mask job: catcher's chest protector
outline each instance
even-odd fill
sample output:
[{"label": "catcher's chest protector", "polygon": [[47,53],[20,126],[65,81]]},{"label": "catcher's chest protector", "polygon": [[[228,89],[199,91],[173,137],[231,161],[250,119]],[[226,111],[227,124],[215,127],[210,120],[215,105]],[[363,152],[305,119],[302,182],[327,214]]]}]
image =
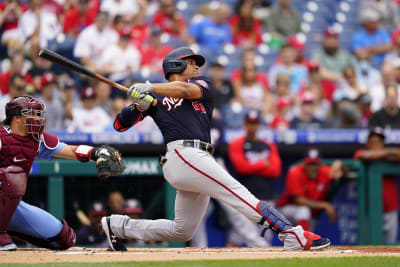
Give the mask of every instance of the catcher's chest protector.
[{"label": "catcher's chest protector", "polygon": [[28,177],[33,161],[39,152],[39,143],[29,136],[20,136],[12,133],[8,131],[4,127],[0,127],[0,167],[6,167],[12,165],[21,166],[19,167],[23,168]]}]

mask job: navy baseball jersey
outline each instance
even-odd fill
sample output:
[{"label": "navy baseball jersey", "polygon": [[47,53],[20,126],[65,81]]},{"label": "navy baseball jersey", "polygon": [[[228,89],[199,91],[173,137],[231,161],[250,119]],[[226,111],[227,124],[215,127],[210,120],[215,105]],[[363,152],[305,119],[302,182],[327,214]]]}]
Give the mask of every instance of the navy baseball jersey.
[{"label": "navy baseball jersey", "polygon": [[164,137],[165,143],[177,140],[190,139],[198,139],[202,141],[210,143],[210,127],[212,118],[212,114],[214,106],[214,89],[212,84],[206,77],[197,77],[187,81],[199,86],[202,92],[202,97],[198,100],[190,100],[163,96],[158,94],[152,93],[152,96],[158,100],[157,105],[143,113],[144,116],[148,115],[152,117],[162,133]]}]

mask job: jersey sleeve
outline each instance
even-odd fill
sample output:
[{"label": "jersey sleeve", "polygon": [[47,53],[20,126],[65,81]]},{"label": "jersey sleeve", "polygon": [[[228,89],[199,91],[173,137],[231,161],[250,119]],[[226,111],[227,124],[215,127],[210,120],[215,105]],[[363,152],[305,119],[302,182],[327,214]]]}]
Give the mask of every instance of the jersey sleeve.
[{"label": "jersey sleeve", "polygon": [[59,141],[58,137],[52,134],[45,132],[44,131],[43,137],[40,144],[39,151],[37,158],[49,160],[51,160],[55,154],[59,152],[66,144],[60,141]]},{"label": "jersey sleeve", "polygon": [[214,98],[214,88],[211,82],[211,81],[204,77],[196,77],[198,78],[191,79],[189,82],[194,84],[198,86],[201,90],[202,94],[201,101],[206,101],[210,100]]}]

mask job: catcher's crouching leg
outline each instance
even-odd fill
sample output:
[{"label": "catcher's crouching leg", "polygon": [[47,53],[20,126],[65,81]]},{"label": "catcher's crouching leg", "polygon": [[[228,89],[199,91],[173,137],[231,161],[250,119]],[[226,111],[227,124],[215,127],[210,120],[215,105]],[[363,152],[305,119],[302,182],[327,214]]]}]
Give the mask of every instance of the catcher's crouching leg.
[{"label": "catcher's crouching leg", "polygon": [[324,238],[311,232],[306,231],[305,232],[301,226],[292,227],[291,223],[278,211],[266,202],[261,200],[257,207],[257,209],[264,215],[259,223],[263,226],[266,227],[263,231],[262,236],[268,228],[272,230],[278,234],[278,238],[284,243],[284,250],[307,250],[320,249],[326,247],[330,245],[330,241],[328,238]]},{"label": "catcher's crouching leg", "polygon": [[26,241],[36,246],[46,248],[53,250],[65,250],[75,245],[76,239],[76,234],[74,230],[69,226],[64,219],[62,222],[62,228],[60,232],[56,236],[45,239],[35,237],[25,234],[11,231],[7,232],[11,235]]},{"label": "catcher's crouching leg", "polygon": [[5,168],[0,168],[0,251],[5,250],[15,250],[16,246],[6,232],[6,230],[17,207],[26,190],[26,182],[27,178],[25,173],[23,169],[17,166],[10,166]]}]

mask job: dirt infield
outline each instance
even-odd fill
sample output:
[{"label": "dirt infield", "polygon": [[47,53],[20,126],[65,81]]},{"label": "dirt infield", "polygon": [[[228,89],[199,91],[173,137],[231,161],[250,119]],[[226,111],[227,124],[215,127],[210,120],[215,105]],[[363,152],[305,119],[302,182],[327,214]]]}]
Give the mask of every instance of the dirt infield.
[{"label": "dirt infield", "polygon": [[327,249],[318,251],[286,252],[279,248],[209,248],[205,249],[199,248],[132,248],[123,253],[119,252],[111,252],[104,249],[94,249],[74,247],[66,251],[60,251],[56,252],[43,249],[20,249],[10,252],[0,252],[0,263],[46,263],[69,262],[107,262],[130,261],[139,261],[194,260],[239,259],[260,259],[306,257],[348,257],[377,256],[400,257],[400,247],[331,247]]}]

